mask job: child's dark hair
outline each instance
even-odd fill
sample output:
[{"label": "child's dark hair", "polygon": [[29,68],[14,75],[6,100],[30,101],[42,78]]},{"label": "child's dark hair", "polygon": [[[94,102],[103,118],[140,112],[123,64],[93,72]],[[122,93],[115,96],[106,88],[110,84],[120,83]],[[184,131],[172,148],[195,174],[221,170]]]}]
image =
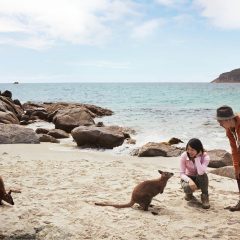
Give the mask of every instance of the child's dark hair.
[{"label": "child's dark hair", "polygon": [[189,140],[186,146],[186,151],[188,147],[189,146],[197,151],[198,154],[201,150],[202,154],[204,151],[204,149],[202,143],[199,139],[195,138],[193,138]]}]

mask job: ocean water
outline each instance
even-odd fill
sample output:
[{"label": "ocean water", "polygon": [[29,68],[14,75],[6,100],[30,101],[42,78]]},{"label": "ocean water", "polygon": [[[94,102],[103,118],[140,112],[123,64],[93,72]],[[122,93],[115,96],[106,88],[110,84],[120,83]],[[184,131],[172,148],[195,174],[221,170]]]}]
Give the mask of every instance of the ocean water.
[{"label": "ocean water", "polygon": [[156,142],[167,141],[172,137],[177,137],[185,142],[179,146],[185,146],[187,142],[190,138],[196,137],[200,139],[206,149],[213,149],[217,148],[229,150],[230,148],[223,128],[219,127],[215,117],[216,108],[222,105],[228,105],[232,106],[235,112],[240,112],[240,84],[222,84],[200,83],[57,83],[39,84],[22,83],[18,84],[0,84],[0,91],[9,90],[13,92],[13,99],[18,99],[22,102],[31,101],[41,102],[58,101],[76,102],[92,104],[113,110],[115,115],[97,119],[107,125],[113,124],[133,128],[137,134],[131,137],[137,140],[136,146],[124,145],[113,150],[118,153],[123,152],[128,152],[132,149],[151,141]]}]

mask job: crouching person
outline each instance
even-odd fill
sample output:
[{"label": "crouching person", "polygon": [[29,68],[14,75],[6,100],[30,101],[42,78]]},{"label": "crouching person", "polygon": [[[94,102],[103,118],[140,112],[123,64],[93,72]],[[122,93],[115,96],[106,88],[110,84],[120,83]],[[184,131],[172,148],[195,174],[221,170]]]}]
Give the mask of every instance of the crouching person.
[{"label": "crouching person", "polygon": [[208,191],[208,177],[206,173],[207,167],[209,163],[210,158],[204,150],[202,143],[199,139],[194,138],[189,140],[186,147],[186,151],[181,155],[180,164],[180,169],[181,185],[185,193],[185,201],[189,201],[194,199],[193,192],[199,188],[202,192],[201,196],[202,206],[205,210],[210,208]]}]

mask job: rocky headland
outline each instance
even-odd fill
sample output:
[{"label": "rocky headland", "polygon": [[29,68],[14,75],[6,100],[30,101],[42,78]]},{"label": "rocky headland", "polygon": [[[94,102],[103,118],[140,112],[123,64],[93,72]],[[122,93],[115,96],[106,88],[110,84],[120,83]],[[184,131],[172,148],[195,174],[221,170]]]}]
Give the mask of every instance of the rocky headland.
[{"label": "rocky headland", "polygon": [[229,72],[226,72],[219,75],[220,76],[211,82],[212,83],[240,83],[240,68],[236,69],[235,69]]}]

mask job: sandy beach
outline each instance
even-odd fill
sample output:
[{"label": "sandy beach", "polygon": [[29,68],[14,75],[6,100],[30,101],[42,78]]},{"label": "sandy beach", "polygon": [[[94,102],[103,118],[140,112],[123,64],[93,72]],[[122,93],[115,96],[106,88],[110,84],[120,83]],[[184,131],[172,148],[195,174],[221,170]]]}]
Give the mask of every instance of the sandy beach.
[{"label": "sandy beach", "polygon": [[[11,206],[6,203],[0,207],[0,239],[109,239],[139,239],[143,240],[166,239],[239,239],[240,220],[238,212],[231,213],[223,208],[238,201],[237,186],[234,180],[209,174],[210,184],[209,188],[211,209],[207,210],[202,209],[200,203],[189,203],[184,200],[184,195],[180,187],[179,168],[179,158],[165,158],[161,157],[147,158],[141,158],[126,156],[119,156],[104,152],[88,152],[77,149],[73,151],[60,151],[55,144],[44,143],[33,145],[0,145],[0,174],[5,181],[6,188],[21,189],[22,193],[13,193],[15,205]],[[175,175],[169,180],[164,193],[156,196],[152,202],[154,206],[147,212],[139,210],[136,204],[133,208],[119,209],[111,207],[94,206],[94,202],[102,202],[127,203],[130,199],[131,193],[134,186],[143,180],[159,178],[158,169],[172,171]],[[200,190],[194,194],[200,200]],[[159,214],[154,216],[151,211]]]},{"label": "sandy beach", "polygon": [[[0,0],[0,222],[0,240],[215,240],[240,240],[240,183],[238,175],[240,166],[240,46],[240,0],[208,0],[152,0],[148,1],[132,0],[76,0],[66,1]],[[191,177],[181,175],[189,184],[181,182],[180,173],[184,172]],[[203,190],[197,189],[192,197],[192,190],[199,187]]]}]

